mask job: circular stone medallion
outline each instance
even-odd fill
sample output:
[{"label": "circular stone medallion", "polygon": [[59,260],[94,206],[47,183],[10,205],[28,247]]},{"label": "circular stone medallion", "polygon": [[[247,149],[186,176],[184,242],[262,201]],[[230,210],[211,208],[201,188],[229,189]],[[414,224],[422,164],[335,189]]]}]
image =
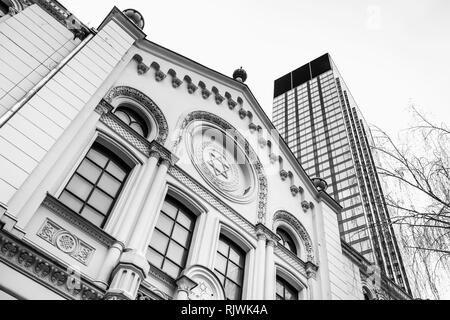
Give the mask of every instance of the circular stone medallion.
[{"label": "circular stone medallion", "polygon": [[67,233],[63,233],[59,235],[58,235],[56,239],[56,244],[58,248],[62,251],[66,253],[71,253],[75,251],[77,246],[77,241],[71,234]]}]

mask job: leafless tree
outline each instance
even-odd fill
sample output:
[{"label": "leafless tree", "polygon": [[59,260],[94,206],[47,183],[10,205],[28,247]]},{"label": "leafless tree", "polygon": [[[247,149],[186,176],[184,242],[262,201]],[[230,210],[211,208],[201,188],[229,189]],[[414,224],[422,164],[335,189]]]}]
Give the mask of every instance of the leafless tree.
[{"label": "leafless tree", "polygon": [[411,111],[414,118],[414,124],[399,134],[398,141],[394,141],[388,134],[378,127],[374,127],[372,131],[376,145],[373,148],[381,161],[377,168],[378,172],[386,183],[389,191],[386,195],[386,200],[391,212],[391,222],[395,228],[404,251],[403,255],[410,274],[409,278],[417,296],[440,299],[442,283],[450,273],[450,130],[447,124],[429,120],[423,113],[412,107]]}]

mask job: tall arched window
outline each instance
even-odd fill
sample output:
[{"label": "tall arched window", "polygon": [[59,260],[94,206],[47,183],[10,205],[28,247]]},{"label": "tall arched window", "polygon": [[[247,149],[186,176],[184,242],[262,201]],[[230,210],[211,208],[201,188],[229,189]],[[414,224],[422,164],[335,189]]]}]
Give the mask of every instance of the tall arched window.
[{"label": "tall arched window", "polygon": [[242,296],[246,253],[237,245],[225,236],[221,235],[219,239],[219,244],[215,266],[215,272],[225,289],[226,298],[230,300],[241,300]]},{"label": "tall arched window", "polygon": [[143,117],[131,108],[125,105],[120,105],[114,112],[114,114],[137,133],[146,138],[149,133],[149,129],[147,124]]},{"label": "tall arched window", "polygon": [[297,255],[297,249],[295,243],[293,239],[289,234],[288,232],[281,228],[278,228],[276,232],[277,234],[281,239],[280,238],[280,243],[285,247],[292,252]]},{"label": "tall arched window", "polygon": [[123,187],[131,168],[111,151],[95,142],[59,197],[60,201],[79,214],[97,226],[103,227]]},{"label": "tall arched window", "polygon": [[276,278],[276,299],[279,300],[298,300],[299,293],[289,282],[278,276]]},{"label": "tall arched window", "polygon": [[148,252],[147,257],[151,264],[168,274],[172,279],[177,279],[181,272],[185,269],[193,232],[195,226],[196,216],[180,203],[172,198],[167,198],[161,211],[157,224],[153,233]]}]

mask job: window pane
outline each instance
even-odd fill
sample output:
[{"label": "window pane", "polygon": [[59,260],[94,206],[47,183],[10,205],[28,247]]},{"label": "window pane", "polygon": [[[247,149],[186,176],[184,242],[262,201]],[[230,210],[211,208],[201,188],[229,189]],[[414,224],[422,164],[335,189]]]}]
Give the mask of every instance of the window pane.
[{"label": "window pane", "polygon": [[238,252],[236,249],[232,248],[230,250],[230,260],[236,263],[237,265],[242,266],[243,266],[243,262],[244,258],[241,253],[242,252]]},{"label": "window pane", "polygon": [[121,111],[117,111],[116,110],[115,115],[125,123],[128,125],[131,122],[129,117],[125,112]]},{"label": "window pane", "polygon": [[91,222],[95,225],[101,227],[102,223],[103,224],[105,217],[106,216],[102,215],[98,212],[88,206],[86,206],[81,213],[81,217],[82,216]]},{"label": "window pane", "polygon": [[185,213],[181,211],[180,210],[178,217],[177,216],[177,221],[182,225],[189,230],[192,230],[193,225],[193,221],[191,217]]},{"label": "window pane", "polygon": [[83,203],[67,192],[63,192],[59,200],[67,206],[76,212],[79,213],[82,207]]},{"label": "window pane", "polygon": [[97,164],[101,167],[104,168],[109,159],[104,155],[94,149],[91,149],[88,154],[87,157]]},{"label": "window pane", "polygon": [[185,251],[184,248],[172,241],[171,241],[169,245],[169,248],[167,253],[167,257],[179,265],[182,265],[184,262]]},{"label": "window pane", "polygon": [[115,177],[121,181],[123,181],[125,178],[127,173],[126,172],[126,171],[113,162],[110,162],[107,167],[106,170],[110,173]]},{"label": "window pane", "polygon": [[226,271],[227,262],[228,260],[220,254],[217,254],[216,264],[216,268],[218,271],[224,275],[225,275]]},{"label": "window pane", "polygon": [[215,273],[219,280],[222,285],[224,285],[225,281],[225,277],[218,272],[216,270]]},{"label": "window pane", "polygon": [[227,257],[228,257],[229,249],[229,245],[224,242],[225,241],[220,240],[219,243],[218,251]]},{"label": "window pane", "polygon": [[179,275],[181,271],[181,269],[177,266],[168,260],[165,260],[163,268],[163,271],[167,273],[170,276],[175,279],[178,278]]},{"label": "window pane", "polygon": [[87,159],[85,159],[80,166],[77,171],[77,173],[78,173],[88,180],[94,184],[97,182],[100,175],[102,171],[102,169],[97,166]]},{"label": "window pane", "polygon": [[227,281],[225,285],[225,293],[227,298],[231,300],[240,300],[241,298],[241,289],[235,284],[230,281]]},{"label": "window pane", "polygon": [[99,187],[106,192],[112,197],[115,198],[121,186],[121,183],[117,180],[107,173],[104,173],[101,178],[98,184]]},{"label": "window pane", "polygon": [[173,226],[175,222],[162,213],[159,218],[157,224],[157,228],[168,236],[170,236],[172,232]]},{"label": "window pane", "polygon": [[162,234],[162,233],[155,229],[152,238],[150,245],[153,248],[162,254],[165,254],[166,250],[168,245],[169,239],[168,237]]},{"label": "window pane", "polygon": [[230,279],[234,281],[234,282],[241,283],[242,277],[242,269],[241,269],[236,265],[233,263],[229,263],[228,266],[227,274],[226,276]]},{"label": "window pane", "polygon": [[188,247],[189,237],[190,233],[185,229],[182,227],[178,225],[175,225],[175,228],[172,236],[174,240],[176,240],[178,243],[184,247]]},{"label": "window pane", "polygon": [[93,192],[93,193],[88,202],[88,204],[92,205],[93,207],[103,213],[103,214],[107,214],[112,204],[113,200],[112,198],[103,192],[97,189]]},{"label": "window pane", "polygon": [[147,252],[147,259],[148,259],[150,263],[159,268],[163,267],[162,266],[163,261],[163,257],[161,254],[154,250],[150,248]]},{"label": "window pane", "polygon": [[286,287],[285,294],[285,300],[295,300],[297,299],[296,294],[295,292],[291,291],[287,288]]},{"label": "window pane", "polygon": [[93,188],[93,185],[88,182],[76,174],[75,174],[69,183],[67,187],[67,191],[68,190],[77,196],[82,200],[86,200]]},{"label": "window pane", "polygon": [[137,123],[132,123],[130,126],[132,129],[142,136],[144,136],[144,132],[141,126]]},{"label": "window pane", "polygon": [[163,206],[163,212],[174,219],[175,219],[178,211],[178,209],[173,205],[171,203],[165,202]]},{"label": "window pane", "polygon": [[276,286],[276,293],[281,296],[283,297],[284,295],[284,288],[283,284],[278,280],[280,279],[277,279]]}]

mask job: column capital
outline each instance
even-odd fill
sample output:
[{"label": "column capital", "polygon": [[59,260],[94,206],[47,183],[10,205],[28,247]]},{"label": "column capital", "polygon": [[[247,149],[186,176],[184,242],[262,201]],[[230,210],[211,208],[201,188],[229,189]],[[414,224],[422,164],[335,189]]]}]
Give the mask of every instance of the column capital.
[{"label": "column capital", "polygon": [[153,141],[150,143],[150,147],[151,151],[150,154],[158,154],[161,161],[165,161],[168,162],[169,166],[172,166],[176,164],[179,160],[180,159],[176,156],[157,141]]},{"label": "column capital", "polygon": [[308,278],[308,279],[317,277],[316,276],[316,274],[318,270],[318,266],[311,262],[312,261],[307,261],[305,264],[305,268],[306,274]]},{"label": "column capital", "polygon": [[280,241],[280,239],[273,231],[268,228],[263,224],[262,223],[258,223],[255,227],[255,229],[257,237],[262,234],[268,241],[271,241],[275,243],[279,243],[277,242]]}]

